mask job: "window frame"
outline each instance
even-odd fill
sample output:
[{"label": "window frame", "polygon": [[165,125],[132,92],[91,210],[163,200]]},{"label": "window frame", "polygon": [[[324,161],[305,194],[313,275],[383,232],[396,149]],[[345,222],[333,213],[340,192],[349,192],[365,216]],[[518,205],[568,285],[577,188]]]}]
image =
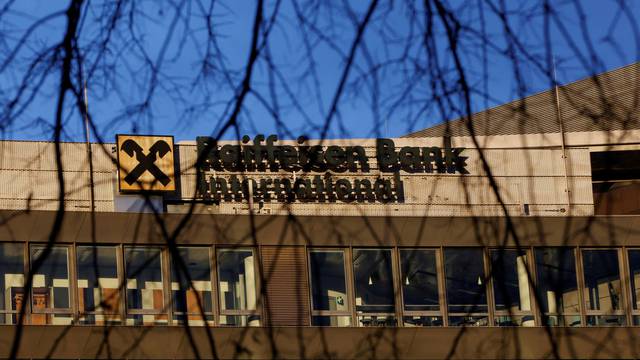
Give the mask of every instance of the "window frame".
[{"label": "window frame", "polygon": [[[493,310],[491,305],[493,293],[492,288],[491,277],[487,276],[488,272],[489,260],[486,247],[463,246],[459,247],[455,246],[442,246],[442,269],[444,281],[444,292],[446,308],[444,314],[446,314],[446,319],[445,326],[458,327],[464,327],[467,325],[457,326],[453,326],[449,325],[451,317],[487,317],[487,325],[479,325],[482,327],[494,327],[494,323]],[[483,279],[485,283],[484,287],[486,300],[487,312],[451,312],[448,307],[447,290],[446,260],[445,255],[447,249],[479,249],[482,255],[483,269]]]},{"label": "window frame", "polygon": [[[404,326],[404,317],[418,316],[439,317],[442,319],[442,327],[447,326],[446,303],[446,296],[442,296],[444,295],[443,289],[444,281],[442,277],[444,272],[443,263],[443,259],[441,255],[442,251],[441,247],[396,247],[398,269],[397,276],[399,276],[399,280],[398,284],[400,289],[399,294],[401,307],[397,310],[400,312],[399,319],[400,326]],[[404,251],[434,251],[436,276],[437,282],[438,302],[439,310],[406,310],[404,298],[404,283],[402,269],[402,258],[401,253]]]},{"label": "window frame", "polygon": [[[194,325],[189,323],[190,326],[212,326],[219,324],[218,314],[216,310],[218,292],[216,287],[217,277],[213,274],[217,272],[217,265],[215,257],[216,249],[212,246],[187,246],[181,245],[176,247],[176,251],[182,248],[195,249],[205,249],[208,251],[209,271],[209,279],[211,295],[211,312],[206,312],[202,307],[200,312],[195,313],[176,311],[174,302],[173,291],[173,266],[174,268],[173,256],[168,248],[169,262],[170,266],[169,270],[170,274],[169,283],[169,291],[171,315],[171,324],[175,323],[179,325],[185,325],[183,324],[178,324],[179,320],[175,319],[175,315],[182,315],[187,316],[187,322],[190,322],[189,316],[193,316],[196,315],[202,318],[198,321],[202,321],[204,325]],[[212,320],[207,320],[207,317],[211,317]],[[202,299],[203,305],[204,307],[204,299]]]},{"label": "window frame", "polygon": [[[117,244],[101,243],[97,244],[93,243],[89,244],[85,243],[74,244],[74,271],[75,283],[74,290],[75,294],[77,311],[75,311],[75,317],[79,325],[95,326],[95,324],[82,324],[80,320],[85,316],[90,315],[95,315],[112,316],[117,315],[118,319],[114,319],[121,324],[125,324],[127,315],[126,310],[126,296],[127,298],[124,265],[124,248],[122,244]],[[79,277],[77,255],[78,257],[78,247],[88,247],[95,248],[99,247],[110,248],[114,248],[116,255],[116,265],[118,284],[118,290],[120,298],[118,306],[117,312],[113,314],[106,314],[102,311],[91,311],[85,312],[80,308],[79,299]]]},{"label": "window frame", "polygon": [[[526,247],[489,247],[485,250],[487,262],[486,267],[488,267],[488,274],[490,274],[488,281],[490,296],[487,296],[493,319],[490,326],[499,327],[501,326],[496,324],[496,318],[505,316],[512,317],[531,316],[534,321],[534,326],[538,324],[535,314],[536,314],[535,287],[535,282],[533,281],[536,277],[535,269],[532,263],[535,262],[534,255],[530,248]],[[523,252],[526,257],[527,277],[527,284],[529,291],[529,298],[530,310],[526,311],[520,310],[516,311],[506,310],[501,310],[497,309],[496,304],[495,286],[496,282],[493,271],[492,255],[494,251],[501,251],[505,252],[510,251],[518,251]],[[525,327],[520,325],[517,327]]]},{"label": "window frame", "polygon": [[[215,324],[222,327],[236,327],[235,325],[221,324],[220,319],[223,316],[244,316],[248,317],[253,316],[258,316],[260,325],[261,327],[265,322],[265,318],[262,313],[262,309],[261,274],[260,263],[258,260],[259,253],[257,248],[246,246],[236,247],[238,246],[217,246],[214,248],[215,260],[215,265],[212,269],[215,273],[215,288],[214,288],[216,300],[213,305],[218,307],[213,309],[217,314],[214,316]],[[248,249],[252,252],[254,271],[254,283],[256,295],[256,300],[255,309],[251,310],[247,309],[243,310],[234,310],[222,309],[220,298],[222,294],[220,290],[219,254],[222,252],[231,251],[247,251]],[[247,321],[247,327],[250,326]]]},{"label": "window frame", "polygon": [[536,250],[549,248],[554,249],[569,249],[573,254],[575,277],[576,275],[576,288],[578,300],[578,312],[567,312],[557,313],[543,312],[542,306],[539,302],[537,296],[534,296],[534,300],[536,308],[537,325],[541,326],[558,327],[573,327],[565,325],[559,326],[550,326],[544,323],[545,317],[552,316],[557,316],[566,317],[575,316],[580,319],[580,324],[574,327],[585,327],[585,319],[583,315],[584,312],[582,299],[583,295],[583,289],[580,281],[581,275],[579,263],[582,259],[578,257],[579,247],[573,246],[536,246],[532,247],[533,259],[532,265],[535,277],[534,289],[534,295],[537,290],[538,282],[538,272],[536,256]]},{"label": "window frame", "polygon": [[631,283],[631,280],[633,276],[631,272],[630,263],[630,258],[629,253],[632,251],[640,251],[640,247],[636,246],[632,246],[630,247],[622,247],[624,265],[623,263],[624,272],[622,275],[626,290],[625,302],[627,305],[627,310],[626,314],[628,319],[627,322],[627,326],[640,326],[640,321],[636,325],[635,319],[637,318],[640,320],[640,306],[638,309],[634,309],[633,302],[633,296],[634,288]]},{"label": "window frame", "polygon": [[32,293],[26,287],[26,281],[31,267],[29,254],[30,248],[27,242],[2,242],[2,244],[16,244],[22,246],[22,272],[19,274],[23,276],[22,295],[23,293],[22,307],[26,307],[24,312],[23,319],[20,319],[20,310],[4,310],[0,309],[0,316],[15,315],[16,319],[16,322],[11,324],[4,323],[3,325],[7,325],[30,324],[28,320],[30,315],[31,303],[30,296],[27,298],[27,290],[30,295]]},{"label": "window frame", "polygon": [[[376,247],[365,246],[361,247],[350,247],[350,280],[352,289],[352,293],[351,297],[352,301],[352,311],[353,317],[352,322],[352,326],[357,327],[366,327],[360,325],[360,317],[369,317],[392,316],[395,318],[395,327],[399,327],[402,320],[402,308],[403,304],[399,302],[400,297],[398,293],[402,291],[398,289],[399,266],[397,256],[397,247]],[[391,312],[358,312],[356,303],[355,264],[354,260],[355,252],[359,250],[370,251],[389,251],[391,262],[391,276],[393,292],[393,304],[394,310]]]},{"label": "window frame", "polygon": [[[581,315],[582,326],[587,327],[605,327],[603,326],[590,326],[587,321],[588,317],[593,316],[624,316],[624,323],[620,325],[612,325],[617,327],[628,326],[631,320],[627,314],[628,310],[627,291],[626,287],[630,285],[630,281],[626,281],[629,285],[625,285],[625,270],[623,265],[625,256],[622,247],[576,247],[577,255],[576,260],[578,268],[578,285],[580,289],[580,297],[582,314]],[[603,310],[591,310],[587,308],[587,302],[585,298],[584,293],[587,289],[585,282],[585,275],[583,257],[583,251],[605,251],[608,250],[614,250],[616,254],[618,265],[618,273],[621,292],[620,296],[621,302],[621,308],[612,312],[608,312]]]},{"label": "window frame", "polygon": [[[26,280],[25,283],[25,291],[29,292],[28,303],[29,307],[25,310],[29,311],[29,324],[33,324],[33,315],[44,315],[46,320],[44,325],[53,326],[60,325],[65,326],[72,325],[77,323],[77,300],[75,290],[73,285],[77,282],[75,267],[75,244],[71,243],[57,243],[53,244],[38,242],[25,243],[27,255],[26,265],[28,269],[27,275],[31,274],[33,270],[33,264],[34,258],[32,252],[33,248],[45,248],[49,246],[52,248],[62,248],[66,249],[67,265],[67,274],[69,283],[68,288],[69,308],[51,308],[37,309],[33,307],[34,295],[34,285],[33,280],[37,274],[33,273],[32,277],[31,289],[26,290]],[[49,315],[69,315],[69,324],[57,324],[49,323]]]},{"label": "window frame", "polygon": [[[349,268],[347,262],[350,257],[350,252],[348,248],[337,248],[307,247],[307,261],[309,288],[310,293],[309,299],[310,313],[311,319],[315,316],[324,316],[328,317],[333,316],[348,316],[353,324],[353,319],[354,307],[352,299],[354,297],[350,279],[351,278]],[[311,252],[341,252],[343,259],[343,265],[345,288],[346,292],[347,310],[315,310],[313,302],[313,284],[311,264]]]},{"label": "window frame", "polygon": [[[159,326],[172,325],[172,315],[169,296],[168,275],[167,246],[150,245],[126,244],[122,248],[123,272],[123,292],[120,296],[124,296],[124,306],[125,312],[123,320],[123,324],[127,326],[140,326],[135,324],[130,324],[130,315],[167,315],[166,323],[154,323],[153,326]],[[158,249],[160,252],[159,256],[161,267],[163,298],[163,304],[162,309],[158,310],[152,309],[130,309],[128,296],[129,284],[126,253],[127,249]],[[143,319],[143,326],[146,326]]]}]

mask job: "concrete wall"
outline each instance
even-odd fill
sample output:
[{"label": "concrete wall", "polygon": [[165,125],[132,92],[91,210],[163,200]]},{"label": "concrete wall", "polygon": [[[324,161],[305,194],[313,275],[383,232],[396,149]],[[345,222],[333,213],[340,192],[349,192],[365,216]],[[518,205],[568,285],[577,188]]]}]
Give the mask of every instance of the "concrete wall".
[{"label": "concrete wall", "polygon": [[[582,133],[567,134],[566,169],[562,151],[554,134],[540,135],[479,137],[479,141],[505,207],[512,215],[524,215],[524,204],[529,204],[529,215],[548,216],[593,215],[593,201],[589,152],[594,148],[601,150],[615,140],[616,148],[638,148],[640,132],[630,131],[614,139],[604,134]],[[452,174],[418,174],[400,173],[405,189],[405,203],[384,204],[307,203],[283,204],[275,202],[268,203],[260,210],[255,205],[255,212],[262,214],[330,215],[371,216],[499,216],[505,213],[483,169],[479,150],[474,148],[470,138],[452,138],[453,147],[467,147],[463,154],[468,157],[467,164],[468,175]],[[0,146],[0,209],[15,210],[54,210],[58,208],[58,187],[53,143],[45,142],[1,141]],[[121,195],[117,193],[114,144],[92,144],[93,154],[96,211],[106,212],[139,210],[142,200],[139,196]],[[82,143],[62,143],[62,148],[65,183],[65,208],[74,211],[90,211],[89,175],[86,146]],[[196,173],[193,165],[197,156],[195,143],[186,142],[177,145],[181,172],[181,186],[177,198],[190,199],[194,196]],[[375,139],[360,140],[338,140],[324,143],[341,145],[356,144],[365,146],[371,168],[370,173],[338,174],[339,177],[375,179],[379,174],[375,160]],[[197,211],[224,214],[248,213],[247,203],[224,203],[220,205],[199,206]],[[442,146],[442,139],[432,138],[394,139],[397,148],[401,146]],[[244,173],[254,178],[270,176],[294,178],[291,173]],[[171,212],[184,212],[186,206],[174,201],[164,209]],[[162,208],[160,198],[154,198],[158,207]],[[392,174],[381,174],[389,179]]]}]

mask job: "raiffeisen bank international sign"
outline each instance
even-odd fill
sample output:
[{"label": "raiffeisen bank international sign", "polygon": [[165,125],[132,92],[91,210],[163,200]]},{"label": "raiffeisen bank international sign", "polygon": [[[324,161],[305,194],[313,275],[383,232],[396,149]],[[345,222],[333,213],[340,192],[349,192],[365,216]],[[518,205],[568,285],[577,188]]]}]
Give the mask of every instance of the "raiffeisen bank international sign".
[{"label": "raiffeisen bank international sign", "polygon": [[[362,146],[310,145],[306,137],[299,137],[295,145],[279,145],[277,135],[256,135],[252,143],[250,137],[245,135],[240,144],[227,144],[219,146],[215,139],[208,137],[197,137],[200,178],[197,194],[202,200],[214,202],[240,202],[244,201],[267,202],[274,201],[288,203],[298,202],[309,203],[342,202],[379,203],[404,203],[404,187],[400,175],[401,170],[408,173],[456,173],[467,174],[465,157],[461,155],[465,148],[451,148],[450,141],[445,141],[444,147],[396,147],[392,139],[376,139],[375,158],[378,169],[371,174],[370,160]],[[360,176],[365,174],[377,175],[375,178]]]}]

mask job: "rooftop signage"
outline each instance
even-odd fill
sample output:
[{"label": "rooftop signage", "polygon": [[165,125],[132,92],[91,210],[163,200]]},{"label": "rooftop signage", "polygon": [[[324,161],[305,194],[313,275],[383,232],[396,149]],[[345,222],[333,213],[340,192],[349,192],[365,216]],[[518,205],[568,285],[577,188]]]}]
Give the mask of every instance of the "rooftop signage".
[{"label": "rooftop signage", "polygon": [[118,170],[118,184],[120,192],[172,192],[176,190],[174,159],[174,145],[172,136],[160,136],[128,135],[116,134]]},{"label": "rooftop signage", "polygon": [[268,202],[273,201],[291,203],[296,201],[306,203],[342,202],[346,203],[359,202],[379,203],[404,202],[404,188],[399,171],[411,173],[456,173],[467,174],[465,157],[460,155],[465,148],[451,148],[450,141],[445,141],[444,147],[403,147],[397,149],[392,139],[376,139],[376,157],[378,169],[372,171],[369,158],[363,146],[311,145],[306,137],[300,136],[295,145],[279,145],[277,135],[264,136],[260,134],[255,136],[252,142],[249,136],[243,136],[240,144],[227,144],[220,146],[212,137],[197,137],[198,157],[204,160],[198,170],[202,173],[198,191],[201,200],[216,202],[239,202],[251,200],[255,202]]}]

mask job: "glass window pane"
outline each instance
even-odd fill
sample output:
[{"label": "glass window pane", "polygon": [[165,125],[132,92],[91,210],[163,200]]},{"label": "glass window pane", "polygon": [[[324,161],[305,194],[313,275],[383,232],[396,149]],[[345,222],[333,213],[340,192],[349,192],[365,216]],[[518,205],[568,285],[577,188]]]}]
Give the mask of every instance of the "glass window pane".
[{"label": "glass window pane", "polygon": [[396,320],[395,315],[388,314],[390,315],[361,315],[357,317],[358,325],[360,327],[394,327],[398,324]]},{"label": "glass window pane", "polygon": [[[0,288],[2,291],[2,295],[0,298],[0,310],[13,311],[19,312],[23,303],[24,295],[24,249],[22,244],[2,243],[0,246]],[[0,314],[0,324],[17,324],[17,318],[15,314]]]},{"label": "glass window pane", "polygon": [[480,248],[447,248],[444,251],[446,293],[449,312],[456,313],[463,313],[488,312],[487,303],[483,262],[483,250]]},{"label": "glass window pane", "polygon": [[640,309],[640,250],[631,250],[628,252],[629,270],[631,284],[632,306],[634,310]]},{"label": "glass window pane", "polygon": [[[97,312],[101,314],[87,318],[85,323],[100,324],[120,319],[118,315],[120,303],[119,280],[118,280],[116,248],[111,246],[77,246],[76,251],[77,257],[78,305],[81,313]],[[103,314],[112,314],[106,318]]]},{"label": "glass window pane", "polygon": [[[71,323],[72,319],[70,315],[64,314],[47,314],[37,313],[49,309],[68,309],[70,312],[70,302],[68,258],[68,248],[63,246],[51,246],[48,251],[46,246],[33,246],[31,249],[31,262],[32,272],[34,270],[32,292],[32,310],[31,323],[38,325],[44,324],[63,325],[67,325]],[[33,268],[35,264],[41,264],[37,269]]]},{"label": "glass window pane", "polygon": [[218,253],[218,274],[220,305],[221,310],[256,310],[256,288],[253,252],[252,250],[220,250]]},{"label": "glass window pane", "polygon": [[322,310],[345,311],[349,310],[346,288],[345,276],[344,255],[343,251],[322,251],[314,250],[309,253],[309,262],[311,278],[313,310]]},{"label": "glass window pane", "polygon": [[405,316],[403,319],[403,327],[438,327],[443,326],[443,318],[440,316],[421,316]]},{"label": "glass window pane", "polygon": [[392,270],[391,255],[391,250],[356,249],[353,254],[353,260],[355,284],[355,300],[356,310],[362,312],[394,312],[394,296]]},{"label": "glass window pane", "polygon": [[252,327],[256,327],[261,325],[260,319],[259,315],[254,314],[252,315],[220,315],[220,325],[225,326],[232,326],[245,327],[247,326]]},{"label": "glass window pane", "polygon": [[474,315],[472,316],[448,316],[449,322],[449,326],[455,327],[459,326],[463,327],[472,326],[489,326],[488,317],[485,315]]},{"label": "glass window pane", "polygon": [[574,315],[542,315],[542,323],[546,326],[553,326],[572,327],[581,325],[581,316],[578,314]]},{"label": "glass window pane", "polygon": [[175,318],[181,321],[188,320],[190,325],[204,325],[202,313],[208,314],[212,314],[212,299],[210,253],[209,248],[185,247],[176,249],[185,268],[181,267],[177,259],[173,259],[171,288]]},{"label": "glass window pane", "polygon": [[559,317],[555,315],[568,314],[579,314],[580,312],[575,261],[574,248],[568,248],[558,247],[556,248],[536,248],[534,251],[535,257],[538,299],[541,299],[541,312],[553,315],[546,318],[545,324],[555,326],[572,326],[579,325],[580,321],[579,317]]},{"label": "glass window pane", "polygon": [[408,311],[439,311],[438,282],[436,268],[436,254],[435,250],[421,250],[413,249],[411,250],[401,250],[400,255],[404,308]]},{"label": "glass window pane", "polygon": [[[161,257],[161,250],[158,248],[146,248],[136,247],[124,249],[126,279],[127,285],[127,309],[136,310],[144,310],[161,313],[164,309],[163,271]],[[167,323],[166,315],[142,315],[130,317],[129,323],[140,324],[150,324]]]},{"label": "glass window pane", "polygon": [[317,326],[338,327],[346,327],[351,326],[351,316],[312,316],[311,323],[312,326]]},{"label": "glass window pane", "polygon": [[626,317],[622,315],[593,315],[586,317],[586,321],[588,326],[622,326],[626,325]]},{"label": "glass window pane", "polygon": [[[42,261],[40,265],[38,269],[33,269],[34,273],[33,280],[33,296],[32,307],[34,311],[46,309],[66,309],[70,308],[69,291],[68,247],[56,246],[51,247],[48,255],[46,252],[46,246],[33,246],[31,249],[31,261],[32,268],[37,262]],[[42,256],[46,256],[42,260]]]},{"label": "glass window pane", "polygon": [[513,312],[526,312],[531,310],[531,305],[527,267],[527,258],[525,253],[515,250],[510,250],[500,249],[491,251],[491,273],[493,281],[493,286],[496,310],[501,310]]},{"label": "glass window pane", "polygon": [[618,257],[618,250],[582,250],[585,286],[584,293],[585,300],[588,310],[599,310],[609,312],[621,309],[621,303],[622,299]]}]

